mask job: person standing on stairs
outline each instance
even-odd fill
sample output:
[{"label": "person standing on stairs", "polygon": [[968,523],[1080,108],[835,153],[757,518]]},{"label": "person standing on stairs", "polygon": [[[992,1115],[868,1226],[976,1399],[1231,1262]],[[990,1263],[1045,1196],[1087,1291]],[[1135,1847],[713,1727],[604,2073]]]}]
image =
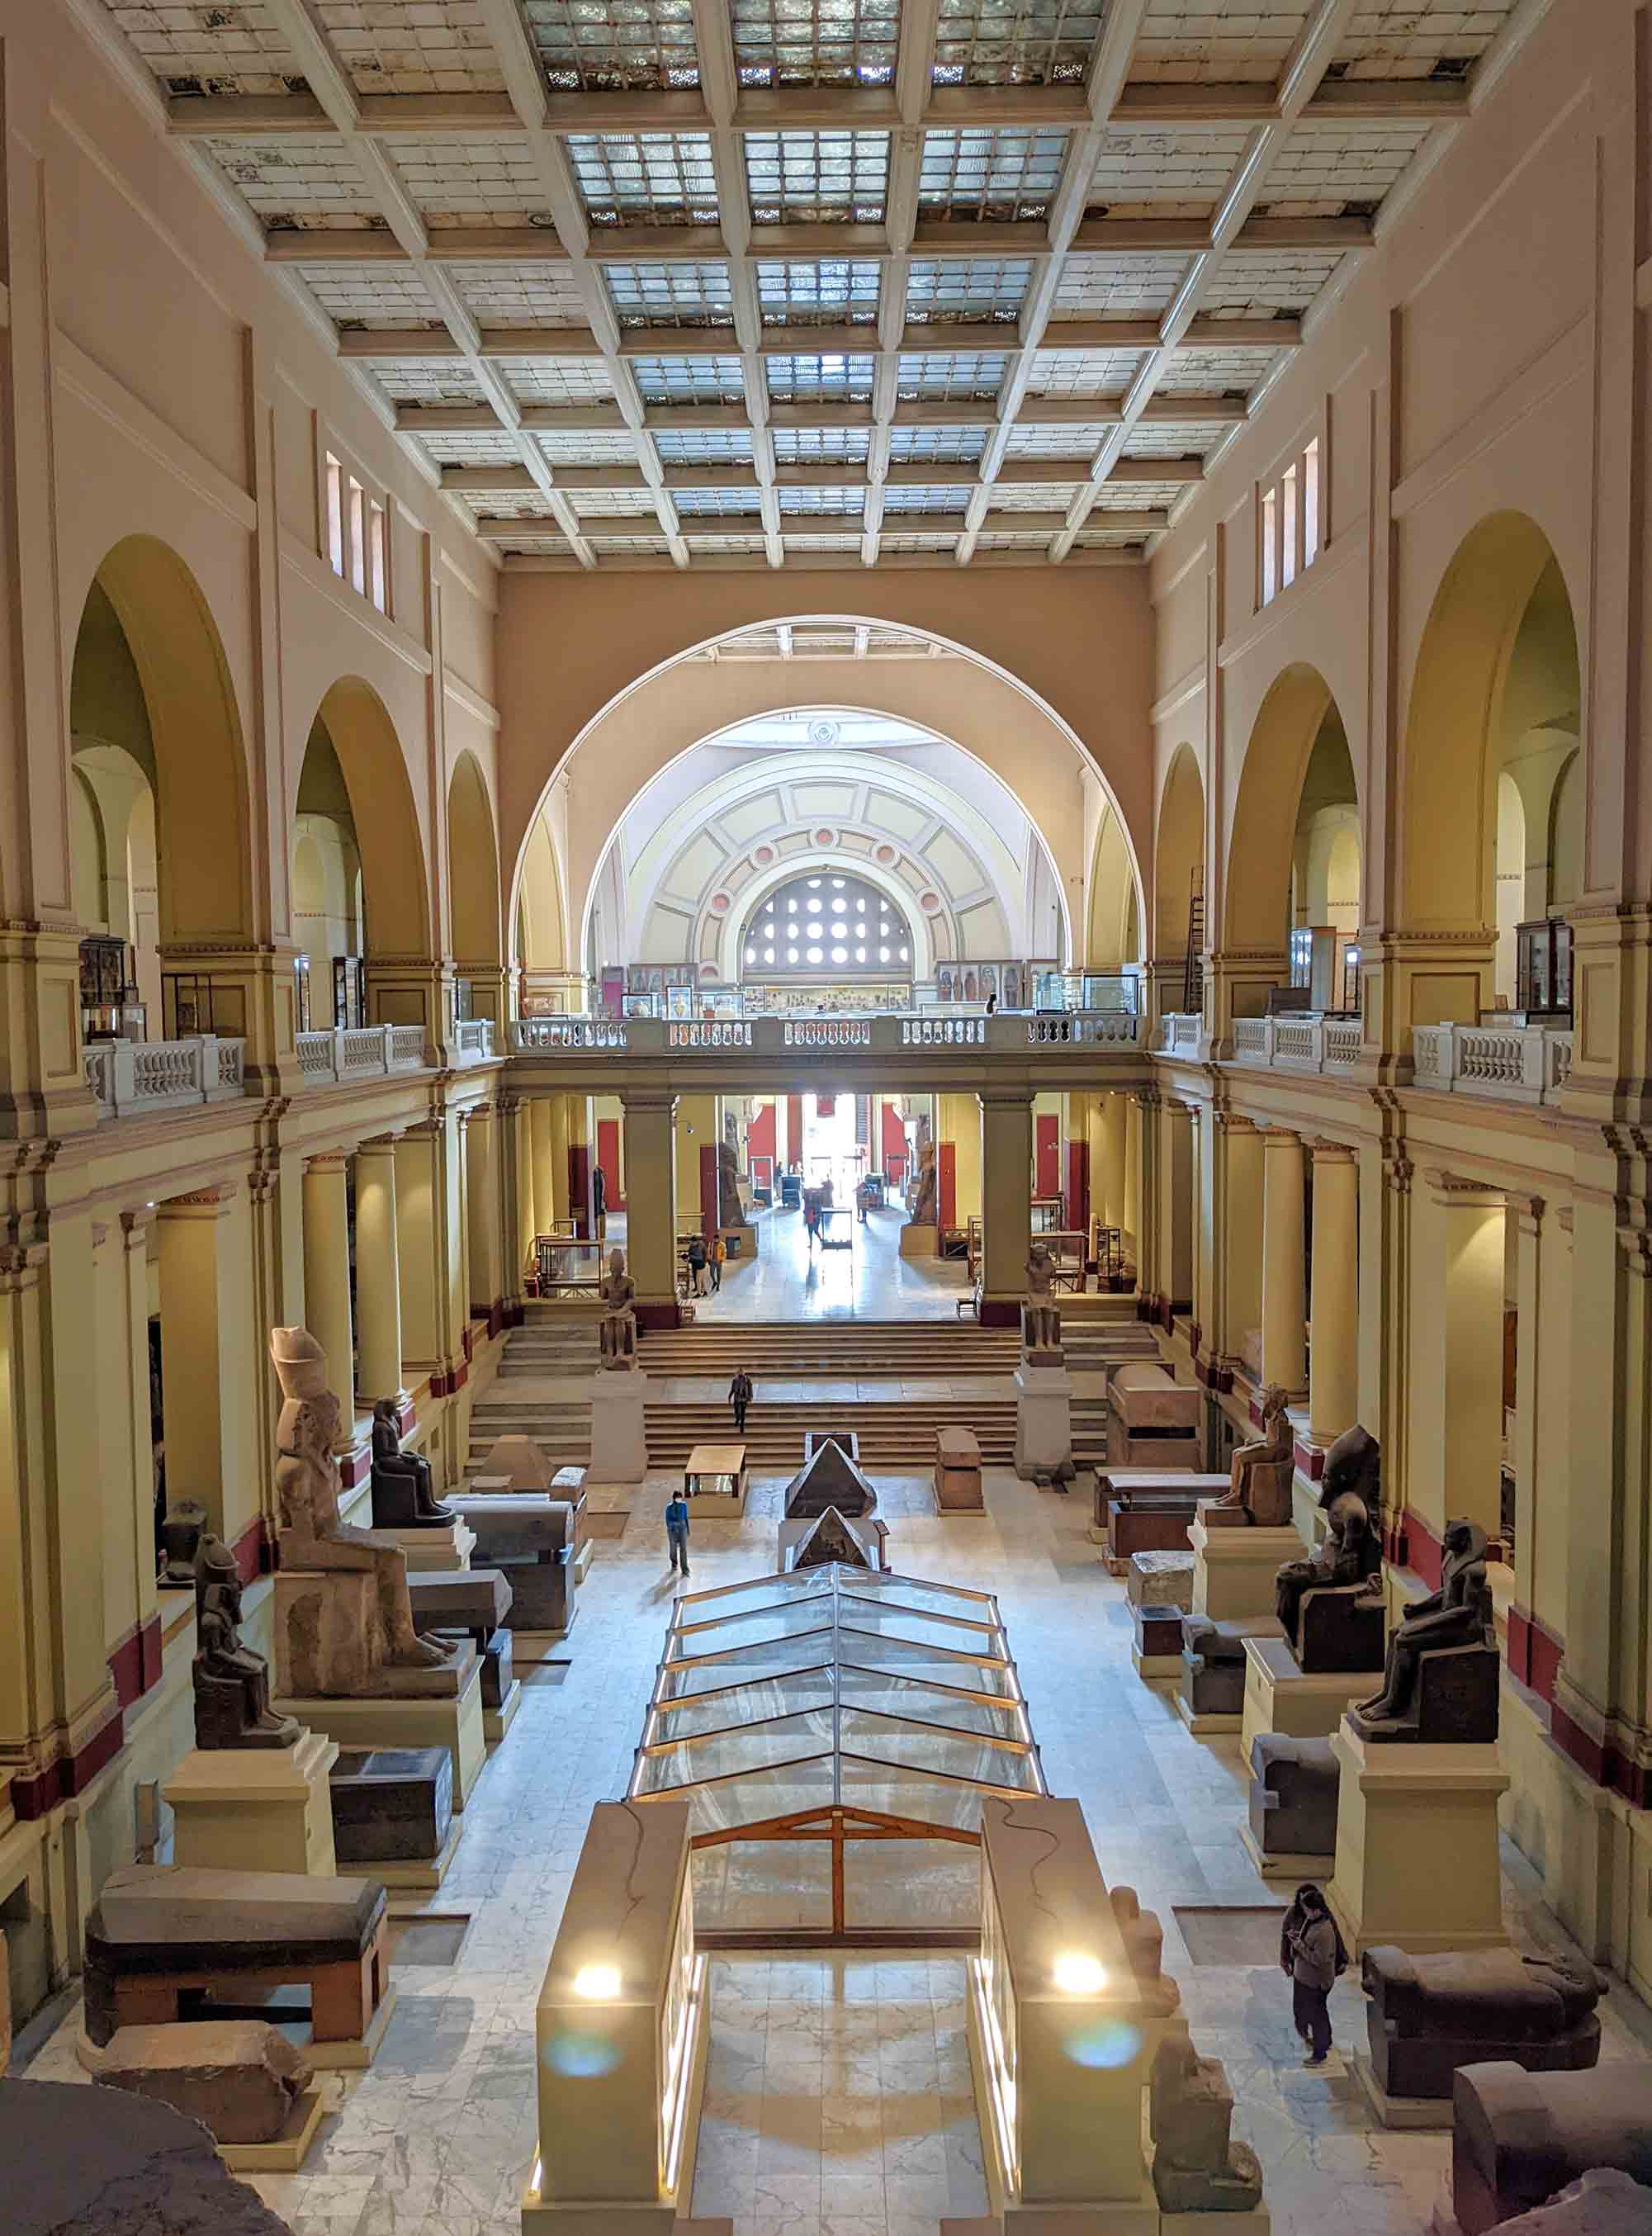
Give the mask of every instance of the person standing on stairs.
[{"label": "person standing on stairs", "polygon": [[664,1517],[668,1546],[670,1568],[686,1578],[689,1572],[688,1553],[689,1509],[681,1489],[678,1487],[666,1507]]},{"label": "person standing on stairs", "polygon": [[737,1371],[729,1386],[728,1397],[733,1411],[736,1437],[743,1437],[747,1410],[754,1394],[754,1384],[743,1366]]}]

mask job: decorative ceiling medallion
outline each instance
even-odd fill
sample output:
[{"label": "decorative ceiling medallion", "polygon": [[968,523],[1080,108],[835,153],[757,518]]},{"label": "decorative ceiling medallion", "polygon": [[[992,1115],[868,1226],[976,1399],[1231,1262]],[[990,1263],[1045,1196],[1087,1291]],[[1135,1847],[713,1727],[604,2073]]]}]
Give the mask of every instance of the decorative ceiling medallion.
[{"label": "decorative ceiling medallion", "polygon": [[933,915],[940,911],[942,904],[939,895],[932,890],[926,890],[920,897],[920,906],[925,913]]},{"label": "decorative ceiling medallion", "polygon": [[898,850],[892,845],[883,844],[876,847],[874,858],[879,864],[885,866],[892,866],[898,858]]},{"label": "decorative ceiling medallion", "polygon": [[731,898],[727,891],[719,891],[712,896],[709,904],[710,909],[713,913],[719,916],[726,915],[731,905]]},{"label": "decorative ceiling medallion", "polygon": [[807,734],[811,744],[817,746],[829,746],[837,743],[840,733],[840,725],[835,720],[823,718],[815,720],[810,723]]},{"label": "decorative ceiling medallion", "polygon": [[816,845],[827,846],[834,845],[837,839],[837,833],[831,828],[822,826],[815,829],[812,834],[813,841]]}]

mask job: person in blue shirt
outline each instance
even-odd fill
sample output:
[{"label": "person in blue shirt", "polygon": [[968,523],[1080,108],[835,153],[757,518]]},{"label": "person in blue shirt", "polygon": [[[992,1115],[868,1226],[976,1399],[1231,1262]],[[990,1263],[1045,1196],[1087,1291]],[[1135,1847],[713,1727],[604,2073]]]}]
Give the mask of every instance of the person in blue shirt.
[{"label": "person in blue shirt", "polygon": [[677,1489],[665,1509],[665,1522],[669,1549],[670,1565],[674,1570],[680,1568],[685,1578],[689,1573],[688,1553],[689,1509],[681,1490]]}]

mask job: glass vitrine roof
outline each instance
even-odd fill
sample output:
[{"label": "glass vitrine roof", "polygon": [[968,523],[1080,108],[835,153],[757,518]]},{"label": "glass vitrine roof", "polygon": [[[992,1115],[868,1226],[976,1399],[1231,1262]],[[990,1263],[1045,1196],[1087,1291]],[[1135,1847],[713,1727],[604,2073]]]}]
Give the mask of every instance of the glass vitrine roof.
[{"label": "glass vitrine roof", "polygon": [[839,1836],[967,1837],[977,1830],[982,1794],[1043,1793],[1047,1790],[996,1601],[991,1595],[864,1569],[829,1564],[684,1596],[675,1610],[630,1783],[634,1799],[687,1792],[699,1841],[766,1837],[832,1819]]}]

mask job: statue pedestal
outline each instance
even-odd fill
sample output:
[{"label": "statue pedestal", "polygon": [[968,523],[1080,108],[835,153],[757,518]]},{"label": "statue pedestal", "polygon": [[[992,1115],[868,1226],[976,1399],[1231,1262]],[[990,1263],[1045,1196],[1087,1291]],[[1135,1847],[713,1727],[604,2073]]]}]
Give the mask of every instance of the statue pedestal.
[{"label": "statue pedestal", "polygon": [[899,1255],[905,1258],[936,1257],[938,1253],[938,1228],[933,1224],[918,1224],[909,1222],[903,1225],[899,1231]]},{"label": "statue pedestal", "polygon": [[1208,1527],[1201,1515],[1194,1521],[1188,1536],[1195,1555],[1191,1612],[1221,1621],[1274,1614],[1275,1572],[1287,1561],[1302,1558],[1305,1547],[1294,1528],[1260,1528],[1244,1525]]},{"label": "statue pedestal", "polygon": [[1254,1636],[1245,1640],[1246,1676],[1242,1725],[1242,1756],[1248,1763],[1254,1740],[1260,1734],[1274,1733],[1298,1738],[1323,1738],[1335,1732],[1347,1707],[1381,1690],[1384,1672],[1302,1673],[1289,1646],[1282,1637]]},{"label": "statue pedestal", "polygon": [[1075,1473],[1070,1413],[1071,1380],[1064,1366],[1033,1366],[1023,1359],[1015,1374],[1017,1398],[1015,1469],[1020,1479],[1038,1482],[1070,1480]]},{"label": "statue pedestal", "polygon": [[483,1717],[481,1662],[474,1649],[467,1645],[462,1651],[469,1665],[457,1695],[446,1698],[315,1698],[280,1700],[278,1708],[346,1746],[369,1749],[401,1749],[436,1746],[448,1747],[453,1765],[453,1810],[461,1812],[487,1757]]},{"label": "statue pedestal", "polygon": [[242,1871],[283,1871],[331,1878],[337,1874],[328,1773],[340,1750],[325,1733],[310,1728],[290,1748],[192,1749],[161,1790],[174,1813],[174,1861],[181,1866]]},{"label": "statue pedestal", "polygon": [[414,1528],[375,1529],[375,1534],[389,1539],[405,1552],[409,1572],[452,1572],[468,1569],[477,1537],[461,1516],[449,1522]]},{"label": "statue pedestal", "polygon": [[1354,1962],[1370,1947],[1385,1943],[1414,1954],[1501,1946],[1510,1939],[1503,1923],[1497,1836],[1497,1803],[1510,1784],[1495,1746],[1369,1743],[1345,1720],[1331,1741],[1339,1766],[1335,1869],[1326,1894]]},{"label": "statue pedestal", "polygon": [[649,1377],[642,1370],[598,1371],[591,1384],[591,1437],[588,1481],[594,1485],[635,1483],[643,1481],[648,1470],[645,1406]]}]

